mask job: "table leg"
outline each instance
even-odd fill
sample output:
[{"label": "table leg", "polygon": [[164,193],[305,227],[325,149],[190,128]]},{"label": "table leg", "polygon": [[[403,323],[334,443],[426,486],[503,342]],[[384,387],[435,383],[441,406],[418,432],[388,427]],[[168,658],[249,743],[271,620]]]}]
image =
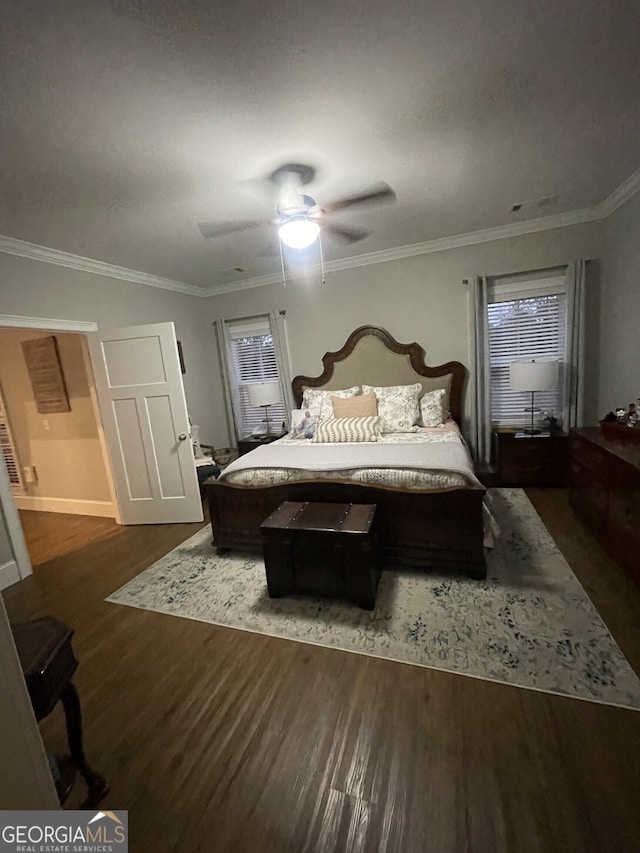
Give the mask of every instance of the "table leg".
[{"label": "table leg", "polygon": [[109,787],[108,782],[101,776],[93,771],[88,765],[84,754],[83,741],[81,707],[78,693],[72,682],[68,681],[61,692],[61,700],[64,708],[67,733],[71,757],[75,765],[87,783],[88,791],[87,798],[83,804],[82,808],[93,808],[108,793]]}]

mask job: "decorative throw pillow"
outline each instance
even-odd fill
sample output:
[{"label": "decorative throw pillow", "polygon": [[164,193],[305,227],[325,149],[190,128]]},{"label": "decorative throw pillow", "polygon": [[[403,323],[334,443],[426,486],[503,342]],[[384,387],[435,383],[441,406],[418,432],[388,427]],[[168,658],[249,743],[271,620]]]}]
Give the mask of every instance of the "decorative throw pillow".
[{"label": "decorative throw pillow", "polygon": [[333,395],[331,399],[334,417],[339,418],[373,417],[377,415],[377,399],[374,392],[372,391],[366,394],[348,398],[343,398]]},{"label": "decorative throw pillow", "polygon": [[420,409],[422,425],[426,427],[436,427],[441,425],[446,419],[447,413],[445,409],[445,398],[447,393],[445,389],[436,389],[432,391],[426,392],[420,400]]},{"label": "decorative throw pillow", "polygon": [[313,438],[313,442],[370,442],[377,441],[380,436],[380,418],[376,416],[335,418],[320,422],[317,427]]},{"label": "decorative throw pillow", "polygon": [[378,413],[381,422],[380,426],[383,433],[396,432],[410,432],[413,426],[419,422],[420,415],[419,402],[419,394],[423,391],[420,382],[410,385],[403,385],[380,387],[374,387],[363,384],[363,395],[373,391],[378,399]]},{"label": "decorative throw pillow", "polygon": [[309,409],[316,406],[320,409],[319,420],[322,421],[333,417],[333,409],[331,399],[333,395],[342,398],[348,398],[356,396],[360,390],[359,386],[354,386],[347,389],[333,391],[311,388],[306,388],[303,394],[302,409]]},{"label": "decorative throw pillow", "polygon": [[314,435],[319,417],[320,410],[319,407],[312,407],[309,409],[297,409],[291,411],[290,428],[290,432],[293,438],[300,439],[312,439]]}]

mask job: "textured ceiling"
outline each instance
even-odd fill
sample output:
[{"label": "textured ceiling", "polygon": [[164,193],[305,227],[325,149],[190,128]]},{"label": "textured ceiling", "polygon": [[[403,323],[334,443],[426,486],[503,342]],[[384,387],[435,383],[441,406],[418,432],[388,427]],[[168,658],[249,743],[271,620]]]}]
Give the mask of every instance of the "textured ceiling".
[{"label": "textured ceiling", "polygon": [[[15,0],[2,4],[0,71],[2,82],[0,233],[203,287],[274,272],[278,267],[276,230],[267,228],[212,240],[201,238],[195,222],[272,216],[275,198],[268,183],[250,180],[289,160],[313,164],[319,173],[308,190],[321,203],[385,180],[397,191],[397,204],[350,210],[338,219],[373,229],[368,240],[346,247],[324,241],[325,259],[332,260],[598,204],[640,166],[640,4],[635,0],[357,0],[268,0],[111,0]],[[512,203],[555,195],[556,202],[511,214]]]}]

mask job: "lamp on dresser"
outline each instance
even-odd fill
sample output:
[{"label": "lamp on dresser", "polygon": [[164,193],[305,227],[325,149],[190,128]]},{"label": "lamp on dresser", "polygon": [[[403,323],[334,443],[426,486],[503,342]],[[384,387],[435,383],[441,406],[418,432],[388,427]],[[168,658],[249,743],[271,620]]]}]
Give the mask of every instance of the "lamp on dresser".
[{"label": "lamp on dresser", "polygon": [[523,429],[526,435],[538,435],[541,431],[534,426],[534,414],[542,410],[535,407],[535,393],[552,390],[557,386],[559,371],[559,362],[555,360],[542,360],[530,359],[511,362],[510,367],[510,385],[512,390],[520,392],[526,392],[531,394],[531,405],[523,410],[531,413],[531,427]]}]

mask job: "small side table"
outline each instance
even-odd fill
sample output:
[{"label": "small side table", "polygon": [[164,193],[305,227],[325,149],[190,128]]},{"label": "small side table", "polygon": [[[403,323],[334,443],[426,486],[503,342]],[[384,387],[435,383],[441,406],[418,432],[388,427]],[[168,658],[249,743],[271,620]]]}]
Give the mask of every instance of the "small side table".
[{"label": "small side table", "polygon": [[[79,696],[71,680],[78,665],[71,646],[72,629],[52,617],[48,616],[24,622],[11,624],[12,631],[33,708],[37,722],[49,715],[59,701],[63,703],[71,762],[84,778],[88,787],[88,795],[81,808],[94,808],[108,792],[109,786],[105,779],[89,767],[84,754],[81,710]],[[61,803],[65,799],[67,791],[61,797]]]},{"label": "small side table", "polygon": [[271,435],[260,437],[255,437],[251,436],[238,440],[238,447],[239,455],[243,455],[253,450],[262,445],[271,443],[283,437],[284,433],[276,435]]},{"label": "small side table", "polygon": [[569,440],[566,434],[559,433],[553,434],[543,433],[531,435],[508,429],[498,429],[493,432],[493,462],[497,477],[497,485],[532,486],[565,486],[567,482],[569,457]]}]

